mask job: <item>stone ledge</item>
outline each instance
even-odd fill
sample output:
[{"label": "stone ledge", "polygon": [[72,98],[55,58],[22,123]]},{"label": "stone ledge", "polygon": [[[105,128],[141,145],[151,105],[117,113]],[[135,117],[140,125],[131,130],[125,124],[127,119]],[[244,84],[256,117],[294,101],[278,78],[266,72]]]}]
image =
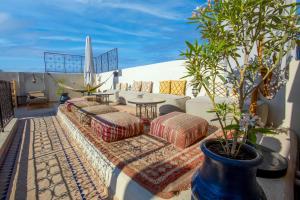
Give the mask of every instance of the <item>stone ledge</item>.
[{"label": "stone ledge", "polygon": [[3,160],[4,162],[5,156],[8,150],[16,132],[18,119],[17,118],[13,118],[7,125],[4,129],[4,132],[0,132],[0,165],[1,167]]}]

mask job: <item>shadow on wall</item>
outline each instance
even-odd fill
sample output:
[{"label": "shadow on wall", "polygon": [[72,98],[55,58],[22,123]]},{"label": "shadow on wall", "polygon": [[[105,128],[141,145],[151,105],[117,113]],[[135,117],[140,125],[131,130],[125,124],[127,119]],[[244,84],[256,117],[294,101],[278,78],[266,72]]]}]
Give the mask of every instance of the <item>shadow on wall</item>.
[{"label": "shadow on wall", "polygon": [[273,127],[278,127],[283,124],[286,114],[286,93],[287,89],[285,84],[278,92],[274,98],[275,99],[270,100],[266,100],[269,105],[268,124],[269,125]]},{"label": "shadow on wall", "polygon": [[300,62],[298,62],[297,70],[295,76],[294,80],[291,86],[291,90],[289,95],[288,98],[288,102],[290,102],[292,104],[290,126],[291,129],[297,133],[299,139],[300,135],[300,125],[299,121],[300,117],[300,88],[299,90],[300,84]]}]

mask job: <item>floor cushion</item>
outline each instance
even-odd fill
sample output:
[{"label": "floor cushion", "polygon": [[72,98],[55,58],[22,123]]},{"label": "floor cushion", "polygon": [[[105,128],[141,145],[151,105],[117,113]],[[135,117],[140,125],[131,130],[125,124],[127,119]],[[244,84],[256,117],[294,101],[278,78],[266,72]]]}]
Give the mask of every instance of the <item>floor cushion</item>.
[{"label": "floor cushion", "polygon": [[97,115],[91,119],[91,127],[94,132],[105,141],[108,142],[112,142],[124,139],[125,138],[132,137],[143,133],[143,125],[142,121],[138,118],[130,114],[123,112],[114,112],[110,113],[98,115]]},{"label": "floor cushion", "polygon": [[81,101],[75,101],[68,103],[67,107],[68,111],[77,112],[80,108],[92,106],[99,105],[101,104],[95,101],[91,101],[83,100]]},{"label": "floor cushion", "polygon": [[91,117],[96,115],[109,113],[112,112],[117,112],[119,111],[115,108],[111,106],[107,105],[96,105],[94,106],[84,107],[78,110],[75,114],[79,120],[83,125],[90,125],[91,121]]},{"label": "floor cushion", "polygon": [[180,149],[184,149],[184,148],[188,147],[198,141],[202,138],[206,136],[208,129],[208,123],[206,120],[199,117],[180,112],[174,112],[161,116],[155,119],[151,122],[150,129],[150,134],[161,138],[169,142],[174,144],[174,146]]}]

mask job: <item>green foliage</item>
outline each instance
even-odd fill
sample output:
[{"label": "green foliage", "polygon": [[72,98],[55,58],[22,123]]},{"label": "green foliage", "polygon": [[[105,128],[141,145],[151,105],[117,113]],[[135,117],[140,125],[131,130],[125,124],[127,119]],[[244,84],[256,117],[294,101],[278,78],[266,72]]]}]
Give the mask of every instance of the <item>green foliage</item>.
[{"label": "green foliage", "polygon": [[[283,57],[295,46],[299,32],[299,18],[296,13],[298,5],[297,3],[286,4],[285,0],[217,0],[205,7],[197,9],[189,20],[197,25],[200,35],[204,42],[200,44],[196,41],[192,43],[186,41],[187,49],[180,54],[187,60],[186,65],[187,73],[185,77],[192,77],[191,83],[194,87],[199,89],[203,88],[213,104],[213,110],[216,114],[224,133],[223,138],[226,142],[229,134],[233,133],[233,145],[229,148],[227,140],[224,150],[227,155],[233,156],[237,155],[239,149],[237,142],[245,143],[248,138],[254,142],[256,138],[256,132],[269,133],[268,129],[256,128],[257,124],[254,118],[246,116],[243,109],[245,102],[256,88],[274,71],[280,69]],[[215,100],[217,83],[220,82],[226,86],[228,90],[235,94],[236,102],[217,104]],[[260,58],[257,46],[258,42],[263,46]],[[264,76],[261,75],[262,70],[265,70]],[[244,121],[249,120],[249,125]],[[241,124],[246,124],[242,129]]]},{"label": "green foliage", "polygon": [[[62,95],[61,94],[65,92],[65,89],[58,84],[57,86],[56,93],[56,94],[58,97]],[[66,81],[64,79],[60,79],[59,81],[58,79],[58,82],[63,83]]]}]

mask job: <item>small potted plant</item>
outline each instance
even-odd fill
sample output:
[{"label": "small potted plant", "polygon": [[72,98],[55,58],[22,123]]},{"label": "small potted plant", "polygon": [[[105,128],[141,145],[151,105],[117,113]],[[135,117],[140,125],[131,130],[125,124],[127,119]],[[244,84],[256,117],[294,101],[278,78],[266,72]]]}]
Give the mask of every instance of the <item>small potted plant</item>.
[{"label": "small potted plant", "polygon": [[[191,77],[193,88],[203,88],[211,101],[212,108],[210,112],[214,112],[221,128],[222,136],[212,140],[206,140],[201,143],[201,149],[204,154],[204,162],[194,177],[192,182],[193,198],[198,199],[265,199],[264,195],[256,181],[256,170],[263,158],[249,143],[256,144],[256,133],[267,133],[272,131],[259,126],[259,118],[255,115],[257,98],[261,95],[268,99],[272,99],[280,88],[287,81],[285,76],[290,59],[289,52],[294,48],[299,30],[297,24],[298,18],[296,14],[297,3],[288,4],[283,0],[216,0],[210,1],[204,6],[196,8],[190,20],[198,25],[198,29],[202,38],[201,44],[196,41],[194,43],[186,42],[187,50],[181,54],[186,60],[187,77]],[[218,83],[222,84],[228,92],[229,100],[222,103],[216,103],[216,97]],[[250,109],[245,109],[246,101],[251,101]]]},{"label": "small potted plant", "polygon": [[[57,87],[56,91],[56,95],[59,96],[59,102],[62,104],[66,102],[66,101],[70,99],[70,96],[69,98],[67,91],[66,93],[65,88],[58,84]],[[58,83],[64,83],[64,80],[62,79],[58,81],[60,82]]]}]

